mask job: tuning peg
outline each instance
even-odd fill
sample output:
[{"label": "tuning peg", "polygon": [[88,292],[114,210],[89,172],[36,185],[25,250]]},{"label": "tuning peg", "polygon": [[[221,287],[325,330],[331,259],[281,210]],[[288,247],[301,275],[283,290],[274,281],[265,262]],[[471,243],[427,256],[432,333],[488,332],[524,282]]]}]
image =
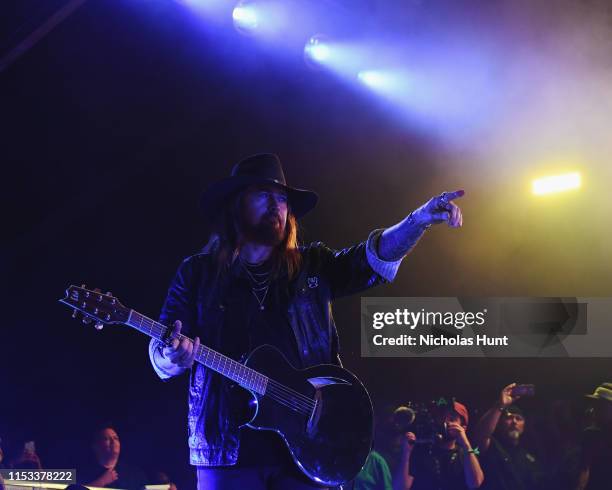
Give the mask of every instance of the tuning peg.
[{"label": "tuning peg", "polygon": [[112,292],[111,291],[107,291],[105,294],[108,296],[112,296]]},{"label": "tuning peg", "polygon": [[103,329],[104,325],[104,324],[100,322],[96,322],[94,325],[94,328],[99,331]]},{"label": "tuning peg", "polygon": [[86,289],[86,285],[84,283],[83,285],[82,283],[81,288]]},{"label": "tuning peg", "polygon": [[89,324],[93,321],[91,319],[85,316],[82,319],[82,323],[85,324]]},{"label": "tuning peg", "polygon": [[79,314],[78,310],[75,309],[72,314],[72,318],[75,319],[78,317],[78,312]]}]

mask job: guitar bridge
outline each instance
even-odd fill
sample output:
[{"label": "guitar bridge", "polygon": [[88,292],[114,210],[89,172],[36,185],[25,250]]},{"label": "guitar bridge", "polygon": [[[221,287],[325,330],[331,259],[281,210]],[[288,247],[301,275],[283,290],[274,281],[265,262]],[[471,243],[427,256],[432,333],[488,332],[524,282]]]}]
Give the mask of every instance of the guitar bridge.
[{"label": "guitar bridge", "polygon": [[312,438],[316,433],[316,427],[318,423],[321,414],[322,404],[322,399],[321,390],[317,389],[315,392],[315,403],[307,424],[306,429],[306,434]]},{"label": "guitar bridge", "polygon": [[335,384],[350,384],[349,382],[343,379],[335,377],[315,377],[307,379],[315,388],[315,404],[306,426],[306,432],[308,436],[313,437],[316,433],[316,428],[321,415],[323,402],[321,388]]}]

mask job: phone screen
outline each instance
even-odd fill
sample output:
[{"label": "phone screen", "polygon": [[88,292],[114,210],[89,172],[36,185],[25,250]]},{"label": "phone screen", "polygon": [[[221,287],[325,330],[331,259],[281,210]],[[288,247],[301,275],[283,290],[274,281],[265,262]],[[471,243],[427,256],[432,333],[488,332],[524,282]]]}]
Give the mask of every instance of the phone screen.
[{"label": "phone screen", "polygon": [[535,385],[531,384],[521,384],[523,385],[518,385],[513,388],[512,391],[512,396],[531,396],[535,395]]}]

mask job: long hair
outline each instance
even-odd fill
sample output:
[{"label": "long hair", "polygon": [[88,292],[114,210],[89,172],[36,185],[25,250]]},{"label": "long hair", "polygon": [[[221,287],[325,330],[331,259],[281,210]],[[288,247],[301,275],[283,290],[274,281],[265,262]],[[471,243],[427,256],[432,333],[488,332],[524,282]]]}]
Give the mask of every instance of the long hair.
[{"label": "long hair", "polygon": [[[212,228],[214,244],[214,251],[217,269],[217,275],[222,275],[227,272],[240,253],[240,240],[239,225],[241,217],[244,192],[240,192],[229,199],[212,221]],[[276,278],[283,267],[286,268],[289,280],[293,279],[299,271],[301,263],[301,255],[299,251],[299,228],[297,220],[289,206],[284,238],[274,250],[271,257],[273,261],[272,268],[272,277]]]}]

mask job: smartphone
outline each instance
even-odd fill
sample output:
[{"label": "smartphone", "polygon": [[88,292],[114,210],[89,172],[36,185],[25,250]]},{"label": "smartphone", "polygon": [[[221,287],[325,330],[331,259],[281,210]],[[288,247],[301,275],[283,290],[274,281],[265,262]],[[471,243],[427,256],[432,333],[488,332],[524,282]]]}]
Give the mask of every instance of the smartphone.
[{"label": "smartphone", "polygon": [[512,388],[511,392],[511,396],[535,396],[535,385],[531,384],[519,384]]},{"label": "smartphone", "polygon": [[34,454],[36,452],[35,447],[35,442],[33,441],[26,441],[24,445],[24,451],[28,453]]}]

